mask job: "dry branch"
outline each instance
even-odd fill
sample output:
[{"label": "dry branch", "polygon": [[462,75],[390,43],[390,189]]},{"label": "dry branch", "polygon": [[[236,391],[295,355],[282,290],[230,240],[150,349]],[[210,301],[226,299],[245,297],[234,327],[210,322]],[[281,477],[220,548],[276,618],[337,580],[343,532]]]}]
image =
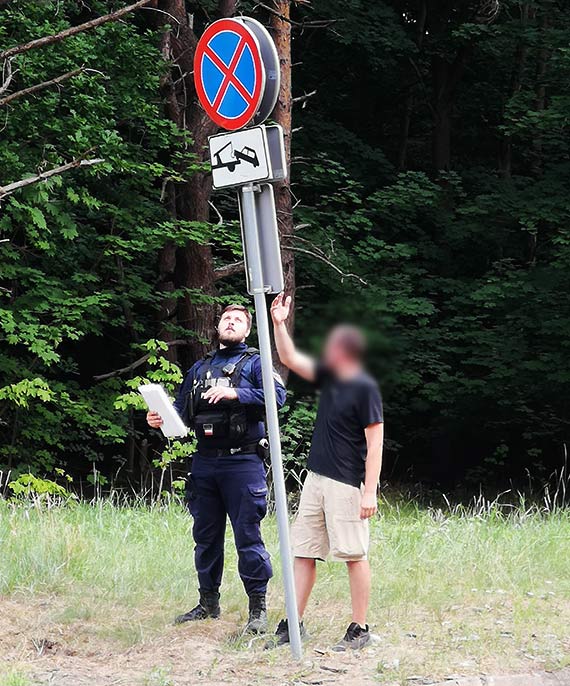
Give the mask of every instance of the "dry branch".
[{"label": "dry branch", "polygon": [[304,102],[317,94],[317,90],[316,89],[308,93],[304,93],[302,96],[294,97],[291,102],[295,103]]},{"label": "dry branch", "polygon": [[216,269],[214,271],[214,276],[215,280],[219,280],[233,275],[241,272],[244,268],[244,260],[238,262],[232,263]]},{"label": "dry branch", "polygon": [[[155,352],[146,353],[146,354],[139,358],[129,365],[119,369],[99,375],[93,377],[95,381],[100,381],[119,376],[130,372],[137,368],[146,362]],[[174,346],[189,345],[189,340],[178,339],[171,341],[167,341],[166,344],[169,348]]]},{"label": "dry branch", "polygon": [[[357,274],[343,271],[339,266],[335,264],[327,254],[320,248],[308,240],[294,234],[290,237],[295,240],[300,241],[310,247],[304,248],[292,245],[285,245],[284,249],[305,254],[318,260],[327,265],[341,276],[342,279],[349,278],[356,280],[366,287],[369,283]],[[295,227],[296,230],[308,227],[308,224],[302,224]]]},{"label": "dry branch", "polygon": [[91,70],[81,67],[68,72],[52,79],[39,83],[27,88],[16,91],[7,96],[0,98],[0,107],[4,106],[15,100],[42,90],[49,87],[59,84],[82,73],[96,70]]},{"label": "dry branch", "polygon": [[260,7],[281,20],[297,28],[305,29],[308,28],[326,28],[336,23],[338,19],[323,20],[295,21],[265,4],[261,3],[257,3],[256,8]]},{"label": "dry branch", "polygon": [[0,94],[4,93],[9,87],[13,77],[16,72],[12,72],[12,60],[7,58],[4,62],[2,69],[2,82],[0,85]]},{"label": "dry branch", "polygon": [[114,12],[110,13],[76,26],[71,27],[60,32],[30,41],[27,43],[14,46],[0,53],[0,59],[7,59],[11,57],[39,47],[43,47],[97,27],[108,22],[115,21],[127,14],[145,5],[149,4],[152,0],[139,0],[139,1]]},{"label": "dry branch", "polygon": [[0,187],[0,200],[20,189],[47,179],[53,176],[62,174],[71,169],[81,167],[92,166],[104,162],[104,159],[98,158],[93,159],[75,159],[70,162],[41,173],[35,176],[29,177],[16,182],[11,183],[5,186]]}]

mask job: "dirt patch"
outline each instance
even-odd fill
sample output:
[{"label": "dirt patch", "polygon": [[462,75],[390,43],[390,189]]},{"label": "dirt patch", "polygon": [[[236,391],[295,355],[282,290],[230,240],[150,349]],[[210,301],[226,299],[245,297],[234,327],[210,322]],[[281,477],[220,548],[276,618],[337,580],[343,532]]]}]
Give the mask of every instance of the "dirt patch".
[{"label": "dirt patch", "polygon": [[[0,656],[4,669],[27,676],[30,684],[42,686],[185,686],[193,684],[257,686],[272,684],[286,686],[295,684],[364,686],[375,683],[419,685],[461,676],[547,669],[546,661],[511,645],[513,639],[505,634],[502,645],[493,643],[491,652],[475,643],[475,633],[485,631],[485,626],[473,626],[476,620],[469,608],[451,609],[443,616],[432,616],[427,612],[410,613],[405,626],[394,626],[387,620],[377,626],[375,640],[363,652],[338,655],[329,650],[339,631],[338,621],[331,622],[335,610],[321,604],[311,620],[312,637],[305,646],[305,657],[301,663],[292,662],[288,649],[264,651],[264,638],[244,638],[236,635],[236,627],[242,625],[244,618],[237,612],[226,615],[223,619],[179,627],[173,627],[163,610],[108,607],[101,602],[89,605],[79,601],[75,604],[57,597],[31,598],[0,599]],[[552,640],[552,647],[567,654],[570,648]],[[497,621],[498,614],[493,613],[493,622]]]},{"label": "dirt patch", "polygon": [[[130,647],[124,648],[125,640],[136,639],[136,633],[130,633],[137,617],[124,618],[129,624],[122,635],[120,618],[115,615],[106,627],[91,617],[73,619],[57,598],[39,601],[0,600],[0,654],[4,668],[26,675],[31,683],[43,686],[185,686],[191,684],[205,684],[220,686],[238,681],[244,686],[267,684],[339,684],[349,672],[352,684],[372,684],[373,667],[378,658],[379,647],[375,644],[364,654],[340,656],[307,644],[306,657],[300,664],[292,662],[288,649],[263,651],[264,638],[242,638],[235,633],[241,618],[233,617],[180,627],[164,626],[157,635],[145,638],[150,629],[142,627],[142,639]],[[57,621],[62,615],[66,621]]]}]

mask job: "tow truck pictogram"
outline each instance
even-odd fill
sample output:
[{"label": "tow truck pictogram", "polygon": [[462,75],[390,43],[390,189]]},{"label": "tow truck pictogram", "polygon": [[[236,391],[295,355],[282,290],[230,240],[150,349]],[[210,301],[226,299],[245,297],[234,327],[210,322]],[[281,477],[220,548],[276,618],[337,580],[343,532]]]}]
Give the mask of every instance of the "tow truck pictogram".
[{"label": "tow truck pictogram", "polygon": [[259,167],[259,159],[255,150],[248,146],[244,146],[241,150],[234,150],[231,140],[223,147],[213,155],[215,162],[212,166],[212,170],[223,168],[227,168],[230,173],[234,172],[237,166],[243,162],[250,164],[254,167]]}]

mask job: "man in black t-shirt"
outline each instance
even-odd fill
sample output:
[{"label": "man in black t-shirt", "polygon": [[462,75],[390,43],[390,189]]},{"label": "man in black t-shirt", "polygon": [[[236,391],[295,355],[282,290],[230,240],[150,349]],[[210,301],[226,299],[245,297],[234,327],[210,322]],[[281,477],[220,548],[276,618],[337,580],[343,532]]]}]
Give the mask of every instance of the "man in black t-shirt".
[{"label": "man in black t-shirt", "polygon": [[[309,473],[302,490],[298,514],[292,529],[292,539],[297,600],[302,634],[304,630],[302,618],[316,579],[316,560],[328,558],[346,563],[348,567],[352,608],[352,620],[342,640],[334,648],[339,651],[362,648],[371,639],[366,617],[370,595],[371,577],[368,559],[369,537],[368,520],[377,512],[377,489],[381,467],[383,438],[383,415],[381,395],[376,382],[363,370],[362,361],[365,350],[365,340],[359,329],[345,325],[334,328],[327,338],[321,363],[297,350],[286,328],[292,300],[282,294],[275,298],[271,309],[277,350],[282,363],[308,381],[314,382],[320,390],[320,399],[308,462]],[[281,645],[289,642],[288,621],[282,620],[277,629],[274,644]]]}]

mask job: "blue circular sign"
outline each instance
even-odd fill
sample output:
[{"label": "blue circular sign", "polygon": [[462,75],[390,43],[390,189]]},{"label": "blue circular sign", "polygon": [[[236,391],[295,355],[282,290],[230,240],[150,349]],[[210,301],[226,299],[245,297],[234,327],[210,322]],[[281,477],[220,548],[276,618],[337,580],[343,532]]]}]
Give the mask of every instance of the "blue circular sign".
[{"label": "blue circular sign", "polygon": [[241,22],[233,19],[223,19],[215,22],[207,28],[197,45],[194,60],[194,77],[197,95],[202,106],[210,118],[220,126],[229,130],[235,130],[245,126],[256,116],[265,88],[265,70],[258,41],[252,31]]}]

